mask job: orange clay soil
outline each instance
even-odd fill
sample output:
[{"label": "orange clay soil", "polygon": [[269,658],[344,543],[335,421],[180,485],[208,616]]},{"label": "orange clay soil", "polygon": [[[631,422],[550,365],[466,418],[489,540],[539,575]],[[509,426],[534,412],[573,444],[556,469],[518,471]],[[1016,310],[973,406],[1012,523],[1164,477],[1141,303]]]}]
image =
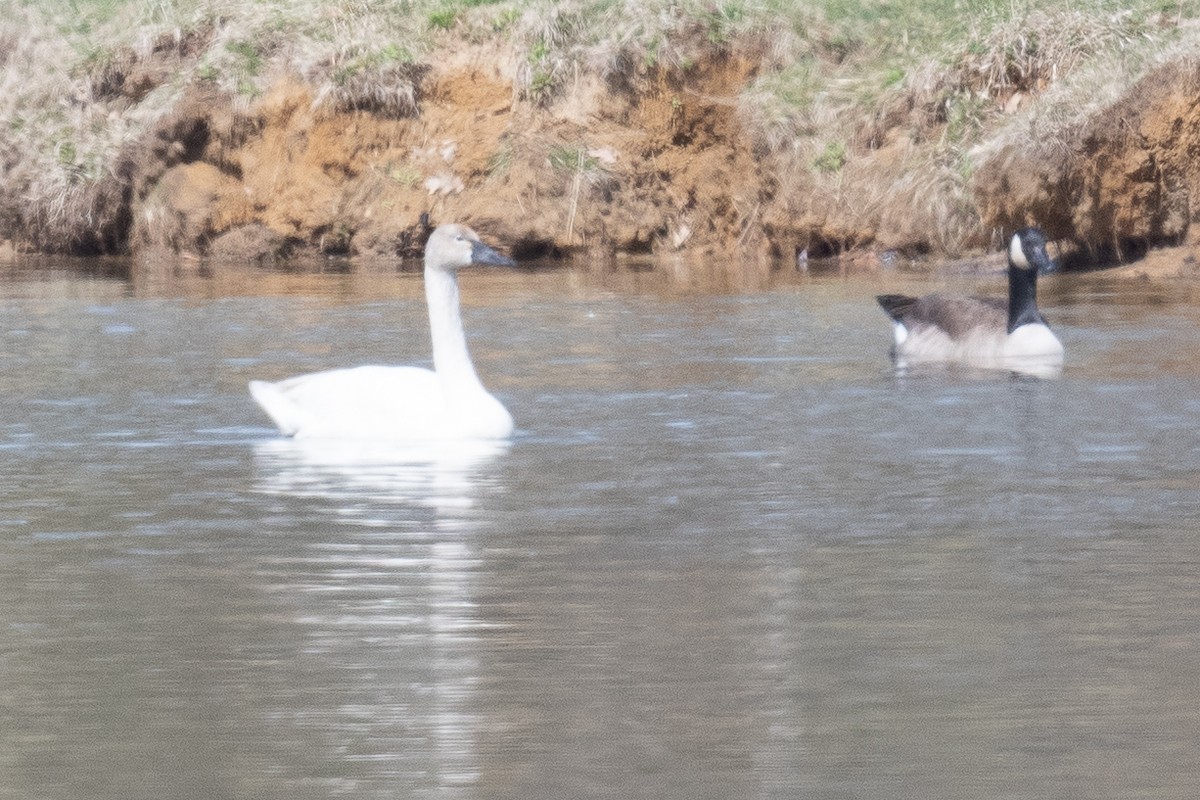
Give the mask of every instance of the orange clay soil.
[{"label": "orange clay soil", "polygon": [[583,84],[551,110],[515,101],[513,85],[496,66],[477,61],[426,75],[419,86],[419,113],[410,118],[385,117],[366,111],[345,112],[320,107],[302,82],[283,81],[248,110],[236,113],[220,98],[198,92],[185,100],[137,154],[129,242],[133,250],[167,250],[198,255],[259,259],[316,253],[390,257],[411,252],[423,232],[419,219],[464,221],[527,257],[589,251],[647,253],[659,248],[718,249],[764,245],[760,216],[772,184],[739,128],[735,98],[756,67],[752,62],[731,59],[690,70],[686,85],[663,78],[639,91]]}]

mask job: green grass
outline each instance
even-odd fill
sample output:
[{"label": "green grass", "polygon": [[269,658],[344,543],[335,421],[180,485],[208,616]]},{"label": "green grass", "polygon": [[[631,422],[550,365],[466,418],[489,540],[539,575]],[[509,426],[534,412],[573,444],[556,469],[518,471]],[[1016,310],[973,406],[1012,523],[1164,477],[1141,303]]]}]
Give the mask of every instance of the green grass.
[{"label": "green grass", "polygon": [[821,172],[832,173],[839,171],[846,162],[846,147],[844,142],[838,141],[828,141],[813,162],[813,166]]},{"label": "green grass", "polygon": [[457,22],[459,17],[459,9],[452,7],[448,8],[439,8],[429,13],[428,18],[429,27],[442,30],[451,30]]},{"label": "green grass", "polygon": [[558,146],[551,148],[547,158],[552,168],[558,171],[571,174],[578,173],[590,173],[600,171],[602,167],[600,160],[588,154],[588,149],[582,145],[575,146]]},{"label": "green grass", "polygon": [[332,79],[340,85],[345,85],[358,76],[383,70],[393,67],[400,67],[413,64],[415,59],[413,54],[398,44],[390,43],[382,46],[348,53],[348,59],[332,72]]}]

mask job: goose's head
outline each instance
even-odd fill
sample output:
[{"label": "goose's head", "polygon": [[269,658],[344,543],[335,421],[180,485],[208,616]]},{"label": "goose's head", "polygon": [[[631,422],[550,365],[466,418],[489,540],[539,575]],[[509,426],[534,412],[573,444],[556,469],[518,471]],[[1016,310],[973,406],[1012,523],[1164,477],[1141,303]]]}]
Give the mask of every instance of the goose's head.
[{"label": "goose's head", "polygon": [[425,247],[425,268],[453,272],[460,268],[474,264],[487,264],[505,266],[514,266],[515,262],[482,242],[477,234],[470,228],[461,224],[444,224],[437,227],[430,236]]},{"label": "goose's head", "polygon": [[1016,269],[1027,271],[1032,269],[1038,274],[1044,274],[1056,271],[1057,267],[1048,255],[1046,238],[1040,229],[1031,227],[1019,230],[1014,234],[1009,247],[1009,264],[1011,269]]}]

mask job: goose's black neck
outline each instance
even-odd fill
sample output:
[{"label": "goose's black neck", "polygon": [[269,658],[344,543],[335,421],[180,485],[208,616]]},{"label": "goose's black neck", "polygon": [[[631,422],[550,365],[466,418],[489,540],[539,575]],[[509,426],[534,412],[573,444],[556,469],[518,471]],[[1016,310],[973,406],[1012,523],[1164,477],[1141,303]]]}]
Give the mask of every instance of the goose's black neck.
[{"label": "goose's black neck", "polygon": [[1024,269],[1009,265],[1009,280],[1008,333],[1010,334],[1022,325],[1034,323],[1046,324],[1038,310],[1036,300],[1037,267]]}]

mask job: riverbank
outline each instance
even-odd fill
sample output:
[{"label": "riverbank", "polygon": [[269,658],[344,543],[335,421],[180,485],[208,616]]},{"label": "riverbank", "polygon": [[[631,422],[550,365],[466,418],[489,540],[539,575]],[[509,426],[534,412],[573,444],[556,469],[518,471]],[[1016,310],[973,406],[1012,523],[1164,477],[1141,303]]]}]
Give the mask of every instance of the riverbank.
[{"label": "riverbank", "polygon": [[1078,263],[1119,263],[1166,245],[1189,245],[1200,173],[1191,156],[1200,146],[1200,34],[1187,9],[1027,6],[955,21],[955,6],[930,3],[797,11],[725,5],[412,4],[403,13],[354,5],[318,6],[289,18],[282,7],[176,3],[152,14],[136,2],[111,2],[88,18],[88,4],[9,5],[0,33],[4,178],[0,192],[0,253],[51,252],[273,261],[321,258],[390,259],[415,253],[423,232],[421,219],[467,221],[521,258],[664,253],[750,256],[782,262],[840,256],[864,268],[898,259],[951,258],[995,249],[1008,231],[1025,224],[1041,224]]}]

